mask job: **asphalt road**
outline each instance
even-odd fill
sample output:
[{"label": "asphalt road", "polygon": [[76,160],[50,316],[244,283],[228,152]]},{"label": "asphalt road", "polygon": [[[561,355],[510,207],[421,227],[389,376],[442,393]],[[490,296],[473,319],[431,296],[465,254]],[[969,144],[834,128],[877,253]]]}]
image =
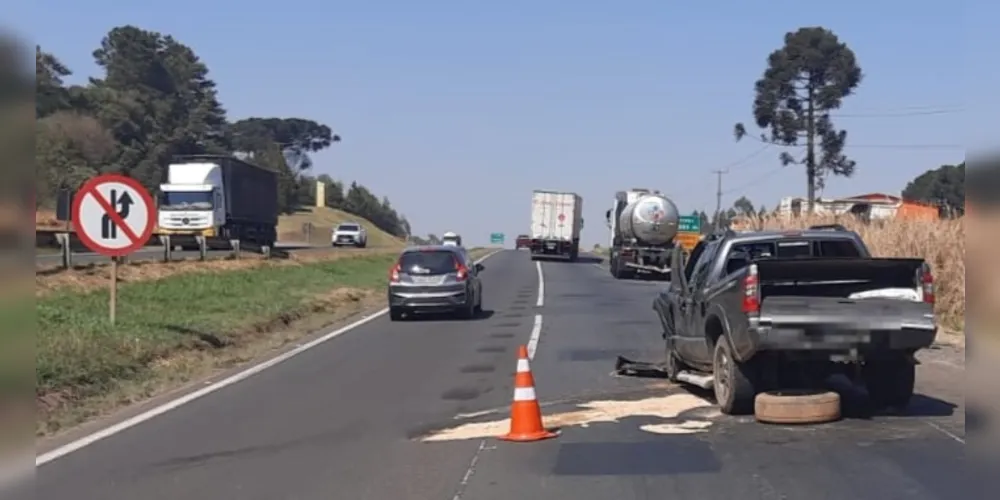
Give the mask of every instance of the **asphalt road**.
[{"label": "asphalt road", "polygon": [[[46,249],[42,252],[36,252],[36,267],[46,267],[61,264],[61,255],[58,250]],[[144,247],[130,256],[133,261],[154,260],[162,259],[164,249],[160,246]],[[73,252],[73,262],[76,266],[108,261],[108,257],[90,252]],[[293,242],[280,242],[275,245],[277,250],[299,250],[312,248],[309,244]],[[173,251],[172,258],[178,260],[199,258],[199,251]],[[209,259],[227,258],[231,254],[231,250],[209,250],[207,254]]]},{"label": "asphalt road", "polygon": [[[962,354],[943,349],[928,351],[919,370],[920,395],[908,415],[865,417],[848,397],[848,418],[835,424],[798,427],[765,426],[746,418],[720,417],[700,397],[660,379],[611,376],[617,355],[655,361],[662,354],[650,302],[659,282],[615,281],[605,269],[590,263],[541,263],[545,303],[537,308],[538,270],[524,252],[504,251],[485,261],[485,317],[471,321],[436,319],[392,323],[384,316],[252,377],[39,467],[34,497],[39,499],[148,500],[418,499],[465,500],[557,499],[600,500],[653,499],[941,499],[962,497],[965,447]],[[560,438],[536,443],[507,443],[488,438],[494,431],[467,433],[462,440],[423,442],[418,438],[462,423],[455,415],[486,411],[470,420],[482,422],[503,418],[511,398],[517,345],[531,342],[537,313],[542,317],[532,369],[547,416],[577,412],[578,418],[564,418]]]}]

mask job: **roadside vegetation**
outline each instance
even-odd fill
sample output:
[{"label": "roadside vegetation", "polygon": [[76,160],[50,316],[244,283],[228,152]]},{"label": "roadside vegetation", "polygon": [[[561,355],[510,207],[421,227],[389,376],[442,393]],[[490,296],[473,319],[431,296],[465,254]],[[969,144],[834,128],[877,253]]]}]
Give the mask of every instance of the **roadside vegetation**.
[{"label": "roadside vegetation", "polygon": [[[383,251],[376,253],[330,253],[298,260],[262,261],[252,268],[190,272],[153,281],[126,282],[119,287],[117,324],[112,326],[108,319],[107,289],[82,290],[70,288],[50,291],[37,298],[36,410],[38,435],[46,435],[236,365],[265,355],[311,333],[384,306],[384,285],[396,252]],[[487,249],[474,249],[470,252],[475,259],[488,253]]]},{"label": "roadside vegetation", "polygon": [[[36,112],[34,201],[37,209],[51,214],[59,197],[76,190],[87,178],[104,173],[120,173],[137,179],[154,193],[172,156],[179,154],[210,154],[243,153],[252,157],[252,161],[279,174],[279,205],[285,214],[294,214],[302,207],[316,205],[316,182],[323,182],[326,206],[358,215],[392,236],[403,237],[410,233],[410,223],[385,199],[357,181],[347,182],[312,173],[315,165],[310,155],[342,140],[329,126],[304,118],[251,117],[233,120],[228,116],[214,81],[209,76],[209,65],[189,47],[168,35],[128,25],[111,28],[102,40],[95,40],[94,62],[102,72],[83,84],[67,84],[74,73],[53,54],[36,45]],[[37,228],[58,226],[51,216],[35,214]]]}]

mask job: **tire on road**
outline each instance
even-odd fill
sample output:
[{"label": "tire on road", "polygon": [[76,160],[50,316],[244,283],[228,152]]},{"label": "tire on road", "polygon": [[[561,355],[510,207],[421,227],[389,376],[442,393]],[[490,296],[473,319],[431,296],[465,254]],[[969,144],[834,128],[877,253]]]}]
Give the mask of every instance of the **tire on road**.
[{"label": "tire on road", "polygon": [[841,399],[838,393],[831,391],[803,390],[778,390],[759,393],[755,398],[754,405],[755,418],[759,422],[777,424],[812,424],[832,422],[841,419]]}]

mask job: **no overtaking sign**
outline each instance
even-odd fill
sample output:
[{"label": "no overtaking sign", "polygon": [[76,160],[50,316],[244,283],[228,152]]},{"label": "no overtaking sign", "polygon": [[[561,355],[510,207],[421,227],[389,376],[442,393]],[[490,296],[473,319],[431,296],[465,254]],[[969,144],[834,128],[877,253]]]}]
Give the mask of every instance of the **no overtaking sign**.
[{"label": "no overtaking sign", "polygon": [[81,187],[74,198],[72,208],[72,218],[77,236],[84,245],[94,252],[111,257],[122,257],[143,247],[151,236],[156,222],[156,210],[151,196],[137,180],[123,176],[110,174],[92,178]]},{"label": "no overtaking sign", "polygon": [[72,218],[78,239],[92,251],[112,258],[110,287],[109,318],[112,325],[116,323],[117,297],[117,275],[118,259],[143,247],[152,235],[156,220],[156,210],[151,196],[136,180],[119,175],[102,175],[87,181],[75,195],[72,207]]}]

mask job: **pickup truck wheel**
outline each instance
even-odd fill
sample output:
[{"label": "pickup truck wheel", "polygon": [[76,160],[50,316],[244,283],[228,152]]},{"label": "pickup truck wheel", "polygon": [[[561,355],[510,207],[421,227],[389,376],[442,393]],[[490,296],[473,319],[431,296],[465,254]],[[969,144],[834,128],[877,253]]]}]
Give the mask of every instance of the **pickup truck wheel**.
[{"label": "pickup truck wheel", "polygon": [[671,341],[667,339],[666,344],[665,353],[664,372],[670,382],[678,382],[677,376],[684,367],[682,363],[678,360],[676,355],[673,350]]},{"label": "pickup truck wheel", "polygon": [[905,408],[909,403],[914,391],[915,381],[915,364],[906,357],[901,355],[888,358],[870,360],[865,364],[862,374],[871,403],[878,408],[890,407],[900,409]]},{"label": "pickup truck wheel", "polygon": [[793,390],[763,392],[755,397],[754,406],[755,418],[758,422],[780,424],[807,424],[824,423],[839,420],[841,413],[841,398],[836,392],[828,391]]},{"label": "pickup truck wheel", "polygon": [[717,341],[714,349],[713,358],[714,392],[721,411],[728,415],[750,414],[753,410],[756,391],[755,383],[757,378],[750,363],[740,363],[734,357],[728,341],[725,337],[720,337]]}]

